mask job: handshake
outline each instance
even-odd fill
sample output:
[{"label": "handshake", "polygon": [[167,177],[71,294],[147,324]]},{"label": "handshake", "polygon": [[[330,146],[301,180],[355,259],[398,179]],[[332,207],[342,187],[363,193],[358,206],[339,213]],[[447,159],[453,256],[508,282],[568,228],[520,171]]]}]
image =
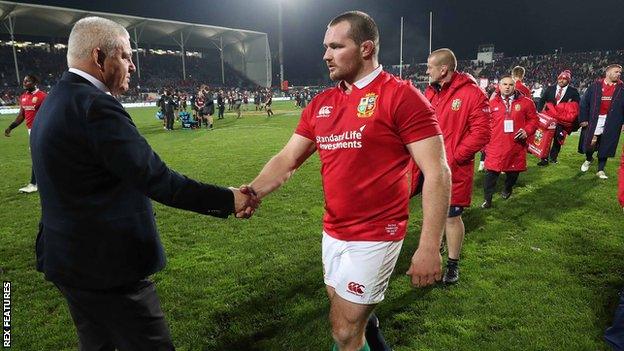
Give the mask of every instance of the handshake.
[{"label": "handshake", "polygon": [[230,188],[234,195],[234,209],[236,218],[250,218],[258,207],[261,202],[260,198],[258,196],[252,187],[248,185],[243,185],[238,188]]}]

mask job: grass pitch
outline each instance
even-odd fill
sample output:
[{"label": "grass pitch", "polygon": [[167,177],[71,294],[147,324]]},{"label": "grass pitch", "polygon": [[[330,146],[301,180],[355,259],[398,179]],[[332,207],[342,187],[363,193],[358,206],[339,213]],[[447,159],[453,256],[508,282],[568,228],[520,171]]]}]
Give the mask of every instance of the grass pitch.
[{"label": "grass pitch", "polygon": [[[594,177],[595,165],[586,175],[579,172],[582,156],[576,153],[577,136],[571,136],[563,148],[559,164],[543,168],[535,167],[536,159],[529,155],[529,170],[521,175],[513,196],[507,202],[495,196],[493,210],[481,211],[483,174],[476,174],[473,206],[463,214],[467,231],[461,264],[461,280],[457,286],[411,289],[405,272],[418,241],[421,219],[420,200],[414,198],[408,235],[384,301],[377,309],[386,338],[396,351],[421,350],[607,350],[601,335],[612,319],[619,289],[624,286],[623,214],[616,200],[618,159],[610,159],[606,170],[610,178],[604,182]],[[332,344],[327,319],[328,307],[322,277],[320,250],[323,203],[318,156],[312,156],[285,186],[265,199],[255,217],[247,221],[233,219],[221,220],[154,204],[161,237],[168,256],[167,268],[153,277],[178,350],[329,350]],[[12,282],[12,345],[14,350],[77,350],[77,336],[65,303],[59,292],[35,270],[34,244],[40,210],[38,195],[18,194],[17,189],[29,182],[30,162],[26,129],[21,126],[8,138],[0,137],[0,278]],[[229,112],[224,120],[216,120],[216,130],[186,130],[164,131],[161,122],[154,118],[155,108],[138,108],[129,110],[142,134],[171,168],[205,182],[236,187],[253,179],[267,160],[286,143],[298,122],[299,110],[290,102],[276,102],[273,118],[251,110],[238,120]],[[0,117],[0,127],[5,128],[15,116]]]}]

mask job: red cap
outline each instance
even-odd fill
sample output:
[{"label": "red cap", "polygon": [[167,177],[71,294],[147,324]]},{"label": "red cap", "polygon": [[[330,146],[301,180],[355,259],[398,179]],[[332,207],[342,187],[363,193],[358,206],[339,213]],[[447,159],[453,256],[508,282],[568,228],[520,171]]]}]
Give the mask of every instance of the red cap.
[{"label": "red cap", "polygon": [[569,81],[571,81],[571,71],[569,70],[563,70],[559,75],[557,79],[565,79]]}]

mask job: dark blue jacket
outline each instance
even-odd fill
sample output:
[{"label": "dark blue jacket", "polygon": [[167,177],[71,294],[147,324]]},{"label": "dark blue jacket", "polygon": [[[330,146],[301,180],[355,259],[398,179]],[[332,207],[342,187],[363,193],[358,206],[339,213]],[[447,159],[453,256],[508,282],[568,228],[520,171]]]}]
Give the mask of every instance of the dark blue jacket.
[{"label": "dark blue jacket", "polygon": [[42,216],[36,245],[37,269],[45,274],[46,279],[73,287],[87,289],[108,289],[132,283],[160,270],[165,266],[165,257],[156,226],[150,198],[169,206],[226,218],[233,210],[233,193],[228,189],[196,182],[169,169],[139,133],[129,115],[115,98],[103,92],[78,75],[66,72],[41,107],[30,137],[34,171],[37,177],[41,202]]},{"label": "dark blue jacket", "polygon": [[[622,82],[618,82],[613,95],[610,108],[608,112],[602,136],[597,150],[599,158],[611,157],[615,156],[622,126],[624,121],[624,94]],[[582,129],[579,144],[579,152],[584,153],[589,149],[597,124],[602,94],[602,79],[590,85],[581,100],[579,119],[579,123],[588,122],[588,126]]]}]

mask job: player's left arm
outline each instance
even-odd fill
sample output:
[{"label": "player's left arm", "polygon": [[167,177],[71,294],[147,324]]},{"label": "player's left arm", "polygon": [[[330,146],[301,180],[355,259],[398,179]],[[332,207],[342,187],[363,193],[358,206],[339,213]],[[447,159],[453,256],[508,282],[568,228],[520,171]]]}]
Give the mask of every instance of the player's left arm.
[{"label": "player's left arm", "polygon": [[24,110],[25,109],[21,108],[20,109],[16,118],[5,130],[4,135],[9,138],[11,131],[21,124],[24,120],[25,119]]},{"label": "player's left arm", "polygon": [[422,287],[433,284],[441,279],[441,258],[439,250],[450,201],[451,175],[446,159],[443,139],[441,135],[437,135],[411,143],[406,146],[419,169],[423,172],[424,180],[422,196],[423,224],[418,248],[412,258],[410,267],[406,274],[411,276],[412,284],[417,287]]},{"label": "player's left arm", "polygon": [[491,119],[487,97],[477,87],[475,89],[473,100],[467,123],[467,131],[457,148],[455,152],[455,161],[460,165],[470,163],[473,159],[475,154],[481,150],[489,142],[491,132],[490,119]]}]

